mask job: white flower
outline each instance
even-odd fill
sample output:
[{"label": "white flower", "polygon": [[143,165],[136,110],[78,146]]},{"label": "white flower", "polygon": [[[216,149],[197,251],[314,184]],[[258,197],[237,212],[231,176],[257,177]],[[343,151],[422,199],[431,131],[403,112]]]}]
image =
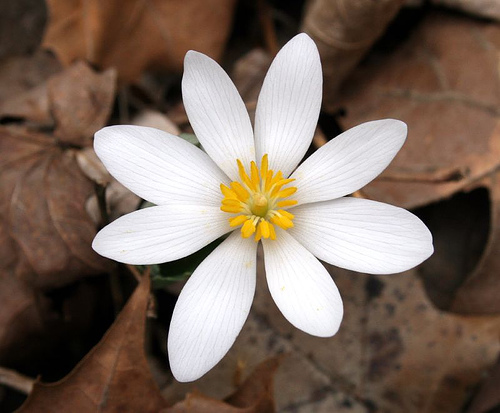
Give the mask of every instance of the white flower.
[{"label": "white flower", "polygon": [[184,104],[192,126],[205,152],[177,137],[155,129],[131,126],[113,126],[102,129],[95,135],[95,150],[111,174],[137,195],[157,205],[125,215],[104,228],[96,236],[92,247],[102,255],[128,264],[153,264],[175,260],[189,255],[228,232],[233,231],[201,264],[191,276],[180,295],[174,311],[168,338],[168,351],[172,372],[178,381],[192,381],[202,376],[220,361],[232,345],[247,318],[255,292],[257,240],[262,240],[268,286],[279,309],[294,326],[314,336],[327,337],[337,333],[343,314],[342,302],[337,288],[329,274],[317,258],[334,265],[356,271],[376,274],[401,272],[416,266],[433,253],[431,233],[417,217],[403,209],[377,202],[345,196],[363,187],[385,169],[404,143],[407,129],[403,122],[391,119],[368,122],[346,131],[319,149],[297,168],[311,142],[319,114],[322,92],[322,73],[317,47],[307,35],[299,34],[284,46],[271,65],[258,100],[254,132],[244,104],[230,78],[217,63],[205,55],[191,51],[186,54],[182,88]]}]

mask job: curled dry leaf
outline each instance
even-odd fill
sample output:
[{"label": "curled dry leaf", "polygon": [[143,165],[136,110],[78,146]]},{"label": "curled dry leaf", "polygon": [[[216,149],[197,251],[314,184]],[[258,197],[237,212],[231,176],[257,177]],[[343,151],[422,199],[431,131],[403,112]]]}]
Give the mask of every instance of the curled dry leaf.
[{"label": "curled dry leaf", "polygon": [[27,121],[35,122],[39,126],[54,127],[54,136],[61,141],[72,145],[83,146],[90,145],[92,136],[95,132],[104,126],[109,116],[114,98],[116,83],[116,73],[112,69],[102,73],[95,72],[86,64],[79,62],[68,69],[51,77],[46,81],[12,99],[4,101],[0,104],[0,116],[6,116],[20,118]]},{"label": "curled dry leaf", "polygon": [[377,39],[381,36],[389,22],[392,20],[403,4],[403,0],[384,0],[380,1],[364,0],[312,0],[306,10],[302,30],[310,35],[316,42],[322,59],[324,82],[324,104],[328,105],[335,104],[338,90],[341,84]]},{"label": "curled dry leaf", "polygon": [[431,3],[440,6],[444,6],[450,8],[457,9],[464,12],[469,13],[476,16],[498,20],[500,20],[500,3],[495,0],[432,0]]},{"label": "curled dry leaf", "polygon": [[368,197],[409,208],[425,205],[446,198],[459,191],[485,185],[489,187],[493,205],[490,242],[471,277],[457,293],[457,300],[451,305],[454,311],[472,313],[499,313],[500,302],[497,298],[500,287],[497,275],[500,264],[497,251],[498,204],[496,190],[493,185],[496,178],[481,180],[500,168],[500,124],[498,118],[500,111],[500,78],[498,72],[498,52],[500,48],[500,29],[499,25],[441,12],[432,12],[416,26],[409,39],[400,43],[398,48],[388,55],[375,51],[352,75],[343,88],[336,106],[330,106],[331,111],[344,107],[347,115],[342,121],[344,127],[348,128],[369,119],[396,118],[405,121],[409,127],[409,136],[402,150],[384,173],[363,190]]},{"label": "curled dry leaf", "polygon": [[[140,203],[141,199],[121,184],[109,174],[102,163],[97,156],[93,148],[89,147],[75,152],[76,158],[78,165],[84,174],[98,185],[105,188],[104,194],[105,198],[106,213],[106,217],[110,222],[125,214],[136,210]],[[93,193],[87,200],[85,204],[85,209],[97,228],[104,225],[103,218],[103,205],[100,205],[97,193]]]},{"label": "curled dry leaf", "polygon": [[144,351],[146,317],[150,295],[150,283],[149,276],[144,276],[136,290],[114,323],[103,338],[75,368],[69,375],[57,383],[47,384],[36,381],[32,393],[17,412],[57,413],[70,411],[81,412],[150,412],[179,413],[183,412],[252,413],[270,413],[274,412],[272,379],[282,357],[273,358],[261,363],[236,392],[225,401],[221,401],[198,394],[189,394],[185,400],[169,408],[159,389],[151,376]]},{"label": "curled dry leaf", "polygon": [[276,371],[280,364],[282,356],[276,356],[260,363],[250,375],[235,392],[223,401],[219,401],[196,392],[186,394],[186,399],[176,404],[171,408],[164,410],[163,413],[186,413],[190,412],[217,413],[271,413],[275,412],[273,381]]},{"label": "curled dry leaf", "polygon": [[493,413],[500,408],[500,393],[498,390],[500,387],[500,358],[494,367],[485,379],[479,390],[474,397],[466,413]]},{"label": "curled dry leaf", "polygon": [[15,250],[10,266],[15,267],[15,275],[33,287],[48,289],[65,285],[82,277],[103,272],[109,268],[109,263],[93,251],[90,246],[95,233],[94,225],[84,209],[85,202],[93,191],[93,185],[80,171],[71,153],[64,150],[58,146],[55,140],[45,135],[23,130],[1,127],[0,132],[0,175],[2,179],[2,190],[0,194],[0,217],[3,223],[2,239]]},{"label": "curled dry leaf", "polygon": [[[266,290],[264,273],[259,275],[254,311],[269,322],[271,327],[290,340],[294,352],[307,356],[319,374],[326,375],[329,381],[316,388],[316,393],[325,392],[324,388],[329,388],[332,395],[342,391],[358,403],[352,403],[352,410],[366,405],[366,411],[424,413],[458,412],[470,397],[470,391],[480,380],[497,358],[500,350],[500,316],[476,317],[451,314],[436,309],[428,299],[421,281],[414,270],[407,273],[390,276],[369,276],[329,267],[342,294],[345,309],[343,323],[336,336],[318,342],[318,338],[309,336],[291,327],[272,303],[272,299]],[[318,411],[345,411],[340,407]],[[277,394],[284,392],[286,388],[276,388]],[[303,412],[313,411],[304,406]]]},{"label": "curled dry leaf", "polygon": [[194,49],[216,58],[222,53],[230,28],[235,0],[194,0],[174,1],[148,0],[139,2],[115,0],[103,2],[99,0],[82,1],[78,0],[48,0],[49,20],[43,44],[56,53],[64,65],[68,66],[76,60],[83,59],[101,68],[117,68],[119,79],[125,82],[135,81],[145,69],[155,68],[180,71],[185,53],[190,49]]},{"label": "curled dry leaf", "polygon": [[145,276],[129,301],[105,336],[66,378],[54,384],[35,383],[33,390],[18,412],[54,413],[71,411],[78,412],[158,412],[167,405],[150,374],[144,352],[145,321],[149,298],[149,277]]}]

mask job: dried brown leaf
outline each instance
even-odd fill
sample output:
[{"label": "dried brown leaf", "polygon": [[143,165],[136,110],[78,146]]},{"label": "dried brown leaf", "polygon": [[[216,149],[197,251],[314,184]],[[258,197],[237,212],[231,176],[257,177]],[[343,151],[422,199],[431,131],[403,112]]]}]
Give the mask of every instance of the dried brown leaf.
[{"label": "dried brown leaf", "polygon": [[93,192],[93,185],[80,171],[71,152],[65,151],[49,136],[23,130],[1,127],[0,132],[0,175],[2,179],[2,190],[0,194],[0,218],[3,224],[2,240],[10,246],[14,251],[9,261],[0,264],[0,270],[13,266],[15,275],[33,287],[48,289],[64,285],[85,276],[101,273],[110,267],[108,261],[97,255],[90,246],[96,231],[95,226],[84,209],[85,202]]},{"label": "dried brown leaf", "polygon": [[216,58],[220,56],[229,32],[235,0],[189,0],[177,1],[149,0],[138,2],[131,1],[125,2],[118,0],[102,2],[98,0],[83,1],[79,0],[48,0],[49,21],[44,40],[44,46],[53,50],[66,66],[79,59],[83,59],[101,68],[116,68],[120,79],[127,82],[136,80],[145,69],[156,68],[171,70],[180,70],[185,53],[190,49],[195,49]]},{"label": "dried brown leaf", "polygon": [[150,373],[144,353],[145,322],[150,293],[149,286],[149,277],[145,276],[123,310],[105,336],[66,378],[54,384],[35,383],[33,391],[18,412],[49,412],[53,413],[70,411],[77,412],[156,412],[167,406]]},{"label": "dried brown leaf", "polygon": [[[281,336],[288,337],[295,352],[301,355],[307,355],[319,373],[326,375],[331,393],[342,392],[350,396],[360,404],[367,406],[367,411],[421,413],[459,412],[470,396],[470,392],[496,360],[500,349],[500,316],[462,316],[440,311],[432,305],[415,270],[407,273],[388,276],[376,276],[354,273],[330,267],[331,272],[342,295],[344,306],[344,320],[337,335],[327,339],[319,339],[298,331],[287,322],[273,303],[266,286],[264,274],[259,274],[258,287],[254,308],[256,313],[260,313]],[[298,379],[292,378],[289,385],[293,386]],[[276,388],[276,393],[285,392],[284,388]],[[308,412],[307,406],[301,411]]]},{"label": "dried brown leaf", "polygon": [[361,0],[314,0],[309,2],[304,18],[302,30],[310,35],[316,42],[322,59],[324,82],[324,104],[328,105],[335,104],[338,88],[374,43],[383,33],[389,23],[397,13],[403,4],[403,0],[385,0],[381,1]]},{"label": "dried brown leaf", "polygon": [[[371,119],[396,118],[405,121],[409,127],[409,136],[403,148],[385,172],[363,190],[368,197],[409,208],[421,206],[447,198],[458,191],[467,190],[483,185],[489,189],[492,200],[492,217],[489,243],[468,280],[460,287],[465,276],[459,271],[450,275],[449,285],[455,285],[457,297],[451,305],[452,311],[468,313],[500,313],[500,303],[497,297],[500,290],[500,283],[496,280],[500,265],[498,254],[498,205],[495,172],[500,166],[500,124],[498,118],[500,111],[500,78],[498,68],[498,53],[500,49],[500,27],[495,24],[440,12],[431,12],[416,26],[410,38],[389,54],[380,51],[373,54],[355,71],[343,88],[336,107],[344,107],[347,114],[342,124],[347,128]],[[439,288],[439,281],[434,274],[427,277],[428,286]],[[439,259],[440,251],[436,249],[435,260]]]},{"label": "dried brown leaf", "polygon": [[432,12],[415,27],[410,38],[389,54],[381,52],[375,53],[355,71],[345,84],[335,105],[330,105],[329,109],[336,111],[340,106],[346,109],[346,117],[341,121],[345,129],[371,119],[396,118],[405,121],[409,127],[408,139],[399,154],[380,178],[364,189],[369,197],[410,208],[424,205],[445,198],[469,185],[497,168],[500,162],[500,125],[498,121],[500,110],[500,79],[498,69],[498,50],[500,46],[500,29],[498,25],[440,12]]},{"label": "dried brown leaf", "polygon": [[42,83],[12,99],[3,101],[0,105],[0,116],[7,117],[14,117],[33,122],[39,127],[55,127],[54,134],[60,141],[73,145],[85,146],[90,144],[93,134],[105,125],[111,111],[116,85],[116,73],[112,69],[102,73],[95,72],[86,64],[79,62],[67,69],[49,78],[46,82]]},{"label": "dried brown leaf", "polygon": [[279,356],[266,360],[257,366],[250,376],[245,381],[235,392],[223,401],[218,400],[205,396],[198,392],[187,393],[186,399],[176,404],[171,408],[164,410],[164,413],[187,413],[191,412],[216,413],[271,413],[275,412],[274,398],[273,393],[273,381],[276,371],[280,364],[282,357]]},{"label": "dried brown leaf", "polygon": [[500,394],[499,390],[500,386],[500,358],[499,360],[485,380],[477,393],[474,397],[469,408],[468,407],[467,413],[493,413],[500,408]]}]

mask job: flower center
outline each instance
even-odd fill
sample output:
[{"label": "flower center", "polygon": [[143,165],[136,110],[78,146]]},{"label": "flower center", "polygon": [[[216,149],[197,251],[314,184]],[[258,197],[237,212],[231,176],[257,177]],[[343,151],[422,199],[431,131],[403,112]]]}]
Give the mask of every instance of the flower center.
[{"label": "flower center", "polygon": [[255,233],[255,241],[265,238],[276,239],[275,224],[285,230],[292,227],[294,215],[284,209],[297,204],[296,200],[287,199],[297,191],[296,187],[285,187],[295,179],[284,179],[281,170],[275,174],[273,170],[268,170],[268,157],[266,153],[262,158],[260,172],[254,160],[250,165],[250,174],[247,173],[241,161],[237,159],[240,181],[232,181],[229,187],[223,184],[219,185],[224,196],[221,202],[221,210],[235,215],[229,219],[230,227],[236,227],[241,226],[241,236],[247,238]]}]

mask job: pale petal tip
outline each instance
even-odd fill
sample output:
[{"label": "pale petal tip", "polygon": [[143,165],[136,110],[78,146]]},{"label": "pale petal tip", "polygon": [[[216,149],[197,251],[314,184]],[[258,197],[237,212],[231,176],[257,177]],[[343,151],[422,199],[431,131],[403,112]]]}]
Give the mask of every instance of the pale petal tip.
[{"label": "pale petal tip", "polygon": [[377,126],[382,126],[391,131],[395,134],[404,138],[406,138],[408,131],[408,127],[406,123],[402,121],[397,119],[387,118],[388,119],[384,119],[373,121],[372,122],[377,124]]}]

